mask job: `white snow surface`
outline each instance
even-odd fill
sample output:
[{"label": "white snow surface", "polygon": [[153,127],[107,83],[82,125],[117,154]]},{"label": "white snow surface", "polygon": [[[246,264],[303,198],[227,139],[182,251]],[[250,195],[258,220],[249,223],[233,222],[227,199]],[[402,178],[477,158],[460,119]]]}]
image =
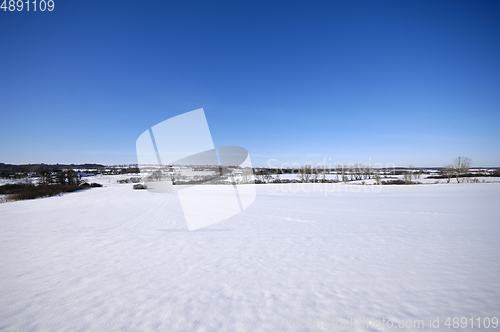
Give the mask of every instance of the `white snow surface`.
[{"label": "white snow surface", "polygon": [[[48,198],[0,204],[0,331],[308,331],[331,330],[324,326],[307,326],[308,322],[325,319],[344,320],[361,317],[373,320],[423,320],[427,329],[430,319],[440,318],[441,329],[447,317],[498,317],[500,312],[500,239],[499,212],[500,184],[449,184],[406,186],[367,186],[336,184],[279,184],[257,185],[257,200],[240,214],[217,224],[192,232],[187,230],[176,194],[158,194],[132,189],[132,184],[119,184],[103,177],[101,182],[108,186]],[[363,325],[351,330],[364,331],[384,330]]]}]

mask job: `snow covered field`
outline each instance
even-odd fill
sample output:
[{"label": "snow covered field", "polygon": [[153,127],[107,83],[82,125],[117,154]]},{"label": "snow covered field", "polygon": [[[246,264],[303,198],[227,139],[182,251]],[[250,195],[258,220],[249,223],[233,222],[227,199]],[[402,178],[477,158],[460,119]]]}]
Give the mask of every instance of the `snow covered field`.
[{"label": "snow covered field", "polygon": [[[235,331],[394,330],[399,322],[422,320],[427,330],[430,318],[440,318],[440,326],[444,331],[447,317],[498,317],[500,313],[500,205],[500,183],[403,186],[367,186],[336,184],[278,184],[258,185],[256,202],[240,214],[220,223],[188,233],[176,194],[165,195],[132,190],[132,184],[116,184],[116,177],[101,177],[99,181],[107,186],[55,197],[0,204],[0,331],[116,331],[120,330],[207,331]],[[372,320],[392,320],[394,329],[362,326],[332,329],[318,321],[347,320],[361,318]],[[408,331],[421,329],[410,327]]]}]

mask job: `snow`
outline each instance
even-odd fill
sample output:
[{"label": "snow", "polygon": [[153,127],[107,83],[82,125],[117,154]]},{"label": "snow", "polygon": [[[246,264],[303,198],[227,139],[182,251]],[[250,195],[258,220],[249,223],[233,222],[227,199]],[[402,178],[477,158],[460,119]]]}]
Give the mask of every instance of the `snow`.
[{"label": "snow", "polygon": [[[372,320],[423,320],[427,328],[430,319],[440,318],[441,329],[447,317],[497,317],[500,310],[500,238],[499,214],[500,183],[422,185],[418,186],[367,186],[336,184],[278,184],[258,185],[256,202],[239,214],[217,224],[189,233],[176,194],[156,194],[143,190],[132,190],[132,184],[116,184],[118,177],[104,176],[95,180],[107,186],[49,198],[0,204],[0,330],[15,331],[133,330],[194,331],[314,331],[322,328],[305,328],[308,322],[365,317]],[[377,329],[364,325],[352,330],[373,331]]]}]

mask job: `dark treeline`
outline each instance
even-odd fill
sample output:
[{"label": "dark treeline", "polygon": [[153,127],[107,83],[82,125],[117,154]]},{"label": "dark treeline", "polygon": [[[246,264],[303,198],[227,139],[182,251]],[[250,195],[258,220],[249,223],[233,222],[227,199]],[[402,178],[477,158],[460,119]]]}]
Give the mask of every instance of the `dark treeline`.
[{"label": "dark treeline", "polygon": [[127,167],[121,167],[117,166],[109,167],[99,164],[30,164],[16,165],[0,163],[0,177],[7,178],[24,178],[29,175],[30,176],[39,177],[47,176],[47,174],[53,174],[65,170],[84,170],[79,173],[84,173],[89,175],[104,174],[102,175],[119,174],[139,173],[139,169],[135,166]]},{"label": "dark treeline", "polygon": [[100,164],[92,164],[88,163],[84,164],[43,164],[45,163],[37,164],[20,164],[20,165],[0,163],[0,171],[6,170],[10,170],[25,171],[32,172],[42,168],[53,171],[57,171],[57,170],[70,168],[75,169],[98,169],[106,167]]},{"label": "dark treeline", "polygon": [[[72,192],[93,187],[100,187],[103,185],[96,183],[89,183],[82,180],[82,172],[78,172],[70,168],[54,170],[49,167],[42,167],[45,165],[28,165],[32,168],[27,169],[15,167],[2,170],[1,172],[7,173],[10,178],[24,178],[21,182],[7,184],[0,186],[0,195],[7,195],[7,200],[17,200],[32,199],[41,197],[45,197],[57,195],[61,193]],[[41,166],[39,167],[32,167],[33,166]]]}]

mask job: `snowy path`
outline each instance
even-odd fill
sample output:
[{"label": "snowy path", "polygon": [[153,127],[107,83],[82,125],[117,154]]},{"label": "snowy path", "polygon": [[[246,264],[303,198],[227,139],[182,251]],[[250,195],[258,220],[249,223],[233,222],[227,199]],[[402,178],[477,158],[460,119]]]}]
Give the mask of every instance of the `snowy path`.
[{"label": "snowy path", "polygon": [[[279,185],[260,185],[256,202],[242,213],[228,220],[194,232],[187,231],[176,195],[165,196],[131,189],[131,185],[116,185],[44,199],[0,204],[0,330],[13,331],[116,331],[120,330],[207,331],[313,331],[322,329],[296,328],[310,320],[366,317],[373,320],[423,320],[427,328],[430,318],[440,317],[441,329],[447,317],[498,317],[500,313],[500,205],[500,184],[423,185],[419,186],[386,186],[379,192],[363,192],[368,186],[329,185],[335,192],[312,192],[313,184],[303,186],[310,192],[291,192],[299,186]],[[374,331],[365,325],[355,330]]]}]

